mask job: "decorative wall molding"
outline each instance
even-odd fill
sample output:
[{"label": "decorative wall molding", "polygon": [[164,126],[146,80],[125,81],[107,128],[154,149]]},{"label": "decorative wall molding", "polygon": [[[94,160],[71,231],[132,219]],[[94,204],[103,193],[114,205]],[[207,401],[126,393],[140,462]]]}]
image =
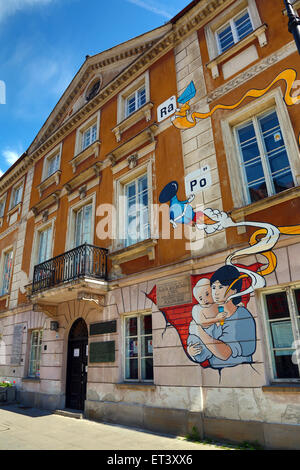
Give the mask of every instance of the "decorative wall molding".
[{"label": "decorative wall molding", "polygon": [[275,64],[279,62],[293,53],[297,51],[297,49],[294,40],[288,44],[284,46],[279,50],[262,60],[260,62],[249,68],[234,78],[207,95],[207,102],[210,103],[220,98],[235,89],[262,72],[263,72]]}]

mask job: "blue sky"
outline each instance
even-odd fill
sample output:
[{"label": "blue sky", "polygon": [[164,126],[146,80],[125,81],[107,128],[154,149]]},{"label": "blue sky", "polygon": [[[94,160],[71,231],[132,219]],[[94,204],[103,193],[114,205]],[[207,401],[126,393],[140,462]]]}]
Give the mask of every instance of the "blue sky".
[{"label": "blue sky", "polygon": [[93,55],[162,25],[189,4],[191,0],[116,0],[111,0],[107,2],[103,0],[0,0],[0,175],[6,171],[29,146],[64,91],[85,60],[86,54]]}]

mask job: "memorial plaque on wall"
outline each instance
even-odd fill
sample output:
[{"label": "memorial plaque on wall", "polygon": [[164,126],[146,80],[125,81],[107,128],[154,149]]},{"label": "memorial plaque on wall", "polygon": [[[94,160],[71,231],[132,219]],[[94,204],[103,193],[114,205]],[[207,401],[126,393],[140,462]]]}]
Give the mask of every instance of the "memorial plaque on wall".
[{"label": "memorial plaque on wall", "polygon": [[114,362],[115,360],[115,341],[109,341],[105,342],[94,342],[90,343],[89,348],[89,362],[91,363],[104,362]]},{"label": "memorial plaque on wall", "polygon": [[14,326],[13,335],[12,351],[11,360],[11,364],[18,365],[21,363],[22,347],[23,327],[22,323]]},{"label": "memorial plaque on wall", "polygon": [[157,304],[159,308],[181,305],[192,302],[191,280],[189,276],[180,277],[158,282],[157,284]]},{"label": "memorial plaque on wall", "polygon": [[90,325],[90,335],[97,335],[111,333],[115,333],[117,330],[117,324],[116,320],[112,320],[114,321],[102,322],[94,323]]}]

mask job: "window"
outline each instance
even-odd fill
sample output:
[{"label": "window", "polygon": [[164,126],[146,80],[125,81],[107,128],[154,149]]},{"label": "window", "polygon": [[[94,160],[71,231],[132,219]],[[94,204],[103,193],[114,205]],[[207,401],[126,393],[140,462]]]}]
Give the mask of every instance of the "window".
[{"label": "window", "polygon": [[6,200],[6,196],[4,196],[0,201],[0,217],[3,217],[4,216],[5,206]]},{"label": "window", "polygon": [[39,232],[39,240],[38,255],[37,264],[39,264],[51,258],[52,233],[52,226],[51,226]]},{"label": "window", "polygon": [[[89,151],[85,152],[84,151],[93,144],[99,140],[100,118],[100,111],[94,115],[87,121],[82,124],[77,130],[76,136],[75,151],[74,157],[70,163],[75,164],[75,167],[84,160],[79,159],[82,157],[81,152],[85,156],[86,152],[88,154],[85,158],[89,158]],[[93,151],[93,147],[89,150]]]},{"label": "window", "polygon": [[88,90],[86,94],[86,101],[89,101],[95,97],[98,93],[100,89],[101,85],[101,80],[98,80],[92,84],[88,89]]},{"label": "window", "polygon": [[60,162],[60,154],[56,154],[56,155],[47,160],[47,165],[46,178],[47,178],[53,174],[57,171],[58,171]]},{"label": "window", "polygon": [[84,132],[82,136],[82,150],[84,150],[97,140],[97,124],[95,124],[89,128],[85,131]]},{"label": "window", "polygon": [[2,274],[3,272],[2,278],[3,278],[2,282],[1,293],[2,296],[8,294],[9,292],[10,282],[12,271],[13,250],[10,250],[4,254],[3,263],[3,267]]},{"label": "window", "polygon": [[1,295],[1,296],[5,295],[9,293],[11,275],[12,273],[13,249],[4,253],[3,258],[2,278]]},{"label": "window", "polygon": [[273,374],[275,379],[300,379],[300,355],[295,353],[295,346],[294,341],[299,338],[300,328],[300,288],[294,289],[289,287],[284,290],[277,292],[264,295],[267,318],[267,325]]},{"label": "window", "polygon": [[152,318],[151,314],[132,316],[125,318],[125,380],[144,381],[153,381],[153,356],[152,333]]},{"label": "window", "polygon": [[74,246],[77,247],[85,243],[92,244],[92,233],[91,229],[92,225],[92,210],[93,204],[89,204],[84,206],[75,212],[74,217],[75,215],[75,225],[74,242]]},{"label": "window", "polygon": [[218,48],[220,54],[224,52],[249,34],[253,31],[253,27],[248,8],[241,13],[237,16],[233,18],[227,23],[220,28],[216,33]]},{"label": "window", "polygon": [[147,173],[132,181],[125,186],[126,210],[125,218],[126,222],[125,230],[126,238],[126,246],[129,246],[140,241],[147,239],[150,235],[149,212],[148,182]]},{"label": "window", "polygon": [[23,185],[23,183],[13,188],[12,192],[10,208],[12,209],[22,201]]},{"label": "window", "polygon": [[127,117],[143,106],[146,102],[146,90],[145,85],[130,95],[126,100],[126,110],[125,117]]},{"label": "window", "polygon": [[236,137],[239,149],[244,180],[244,185],[246,189],[248,203],[256,201],[281,192],[294,186],[294,182],[286,147],[279,122],[276,110],[274,109],[258,116],[255,116],[245,123],[236,128]]},{"label": "window", "polygon": [[34,378],[39,378],[40,376],[40,367],[41,353],[42,341],[43,331],[41,330],[32,330],[31,335],[30,352],[29,359],[28,376]]}]

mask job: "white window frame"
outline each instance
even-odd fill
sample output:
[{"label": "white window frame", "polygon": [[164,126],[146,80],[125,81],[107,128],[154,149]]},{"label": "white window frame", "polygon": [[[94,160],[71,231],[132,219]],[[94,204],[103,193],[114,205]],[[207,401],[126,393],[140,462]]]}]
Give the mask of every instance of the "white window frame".
[{"label": "white window frame", "polygon": [[145,87],[145,92],[146,98],[145,102],[143,106],[145,106],[150,100],[150,86],[149,71],[146,71],[142,76],[137,79],[124,89],[118,96],[117,125],[122,121],[128,117],[132,116],[140,108],[136,108],[134,112],[128,115],[127,116],[126,109],[127,99],[139,90]]},{"label": "white window frame", "polygon": [[[89,119],[89,120],[84,123],[78,128],[76,133],[75,152],[75,156],[79,155],[80,153],[84,151],[88,148],[95,142],[99,140],[100,124],[100,111],[99,111],[94,115]],[[83,149],[83,144],[84,134],[94,127],[95,125],[97,126],[96,133],[96,139]]]},{"label": "white window frame", "polygon": [[209,23],[204,28],[206,39],[209,56],[210,60],[214,59],[221,54],[216,33],[218,31],[221,29],[234,18],[240,15],[243,11],[247,9],[249,14],[250,19],[254,30],[262,26],[262,22],[257,8],[255,0],[239,0],[231,6],[227,8]]},{"label": "white window frame", "polygon": [[[278,118],[277,108],[273,106],[267,110],[253,116],[248,120],[234,127],[233,132],[234,130],[235,139],[238,150],[239,158],[239,163],[241,168],[243,183],[245,194],[245,199],[248,204],[252,203],[251,199],[245,170],[245,166],[243,160],[242,153],[237,133],[238,129],[245,123],[252,122],[255,132],[256,139],[259,150],[259,154],[265,179],[267,192],[268,193],[267,197],[269,197],[279,193],[274,192],[273,183],[271,176],[271,171],[269,167],[268,163],[264,157],[266,152],[265,151],[263,140],[259,126],[259,119],[275,110]],[[298,185],[297,184],[295,177],[292,171],[292,168],[286,144],[285,142],[285,147],[289,164],[291,171],[293,179],[294,186]],[[281,125],[280,127],[280,132],[282,133]]]},{"label": "white window frame", "polygon": [[[287,153],[294,181],[296,186],[300,185],[300,166],[298,146],[287,108],[283,100],[283,95],[280,87],[276,88],[265,95],[265,96],[250,103],[229,114],[228,118],[221,120],[222,133],[228,168],[232,195],[234,204],[234,208],[242,207],[249,204],[240,166],[240,157],[238,148],[234,134],[234,128],[245,123],[254,116],[262,113],[272,108],[276,109],[277,114]],[[264,202],[267,198],[260,200]]]},{"label": "white window frame", "polygon": [[[61,143],[52,150],[49,154],[45,156],[44,160],[42,176],[42,182],[54,174],[59,170],[60,170],[61,163],[62,147],[62,143]],[[58,162],[56,170],[54,171],[50,174],[48,174],[49,168],[49,162],[54,158],[58,158]]]},{"label": "white window frame", "polygon": [[[123,330],[122,354],[123,358],[123,378],[124,382],[147,383],[154,383],[154,367],[153,344],[153,316],[151,311],[145,311],[141,312],[137,312],[133,313],[133,312],[128,315],[124,315],[122,324]],[[126,336],[126,319],[131,318],[138,318],[137,325],[138,350],[138,379],[126,378],[126,339],[131,336]],[[142,379],[142,371],[141,362],[142,358],[148,358],[149,358],[152,357],[153,363],[153,379]],[[141,347],[142,343],[141,338],[143,336],[152,336],[152,356],[144,356],[142,357],[141,352]],[[150,334],[141,335],[141,323],[140,318],[149,315],[152,317],[152,330]]]},{"label": "white window frame", "polygon": [[248,13],[252,28],[252,30],[249,34],[254,30],[253,22],[252,20],[250,11],[248,7],[247,7],[233,17],[231,18],[215,31],[215,38],[217,45],[218,49],[218,53],[221,54],[226,51],[230,49],[229,48],[224,51],[222,51],[221,45],[219,37],[219,33],[225,28],[230,25],[232,35],[233,37],[234,44],[233,45],[237,44],[241,39],[239,39],[236,26],[235,24],[235,20],[244,13],[246,12]]},{"label": "white window frame", "polygon": [[[260,291],[259,294],[259,301],[261,305],[263,313],[263,320],[267,353],[269,364],[269,374],[272,381],[280,383],[285,382],[298,383],[300,382],[300,378],[276,378],[276,366],[274,361],[273,348],[271,336],[270,325],[269,327],[270,321],[268,315],[266,300],[266,296],[275,293],[286,292],[293,334],[295,340],[300,340],[300,321],[298,325],[296,318],[297,316],[297,308],[295,296],[293,294],[293,290],[300,290],[300,285],[295,283],[283,286],[278,286]],[[300,374],[300,361],[298,364],[299,372]],[[290,348],[284,348],[285,350]]]},{"label": "white window frame", "polygon": [[[1,260],[1,264],[0,268],[1,278],[0,293],[0,297],[8,295],[10,292],[10,288],[12,280],[13,271],[14,265],[14,251],[13,246],[10,246],[5,248],[2,253]],[[11,270],[8,284],[7,291],[5,292],[3,291],[4,287],[4,273],[5,259],[7,254],[8,254],[11,253],[12,255],[11,266]]]},{"label": "white window frame", "polygon": [[55,217],[41,225],[35,227],[33,240],[32,251],[31,261],[30,268],[30,273],[29,278],[33,280],[33,276],[34,268],[38,263],[39,244],[40,240],[40,236],[41,232],[42,232],[48,228],[51,228],[52,234],[51,241],[51,245],[49,258],[50,260],[53,256],[53,252],[55,235],[54,231],[55,229],[55,225],[56,217]]},{"label": "white window frame", "polygon": [[4,194],[4,195],[0,197],[0,218],[3,218],[4,217],[6,202],[7,197],[7,193]]},{"label": "white window frame", "polygon": [[[153,231],[152,222],[153,218],[152,209],[153,198],[152,175],[152,162],[150,158],[146,163],[140,165],[114,181],[115,206],[117,209],[116,220],[113,225],[113,229],[114,249],[121,249],[126,247],[126,233],[127,221],[126,216],[127,210],[126,186],[143,175],[147,174],[148,191],[149,227],[149,239],[150,239]],[[132,244],[127,247],[135,246]],[[139,241],[141,242],[147,239]]]},{"label": "white window frame", "polygon": [[[125,101],[125,118],[129,117],[130,116],[139,109],[146,104],[146,89],[145,84],[144,84],[127,97]],[[145,90],[145,103],[139,105],[139,92],[143,91],[141,90]],[[132,112],[129,112],[129,100],[134,96],[135,108]]]},{"label": "white window frame", "polygon": [[[35,374],[31,373],[31,363],[36,362],[34,363],[38,363],[39,367],[38,369],[40,373],[42,351],[43,334],[43,330],[41,329],[33,329],[35,330],[30,330],[30,340],[29,347],[28,368],[28,377],[37,379],[40,378],[40,374],[41,373]],[[37,359],[33,360],[30,358],[32,357],[33,339],[35,333],[37,333],[38,337],[38,343],[35,347],[38,351]]]},{"label": "white window frame", "polygon": [[[24,181],[24,177],[23,179],[14,185],[11,192],[10,202],[10,206],[9,208],[10,210],[13,209],[21,203],[23,199]],[[20,194],[17,202],[15,204],[15,197],[16,193],[19,189],[20,190]]]},{"label": "white window frame", "polygon": [[71,250],[71,249],[75,248],[75,229],[76,213],[85,206],[92,204],[91,232],[91,244],[94,245],[95,233],[95,215],[96,197],[96,193],[93,193],[85,198],[85,199],[72,205],[69,209],[68,220],[67,233],[65,251]]}]

